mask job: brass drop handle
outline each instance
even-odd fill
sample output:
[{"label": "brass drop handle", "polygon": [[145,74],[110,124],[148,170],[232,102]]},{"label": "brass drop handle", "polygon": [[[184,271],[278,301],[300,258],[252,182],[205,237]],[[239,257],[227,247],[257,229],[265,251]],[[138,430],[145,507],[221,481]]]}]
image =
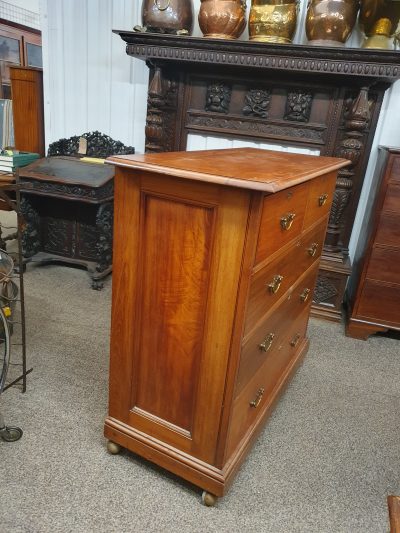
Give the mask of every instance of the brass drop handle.
[{"label": "brass drop handle", "polygon": [[283,276],[281,275],[275,275],[271,283],[267,284],[267,287],[271,293],[276,294],[278,291],[280,287],[283,280]]},{"label": "brass drop handle", "polygon": [[274,333],[270,333],[265,337],[264,341],[259,345],[260,352],[261,351],[267,352],[270,349],[274,339],[275,335]]},{"label": "brass drop handle", "polygon": [[328,194],[324,194],[320,196],[319,197],[318,202],[320,207],[322,207],[326,202],[328,198]]},{"label": "brass drop handle", "polygon": [[308,299],[309,295],[311,291],[309,288],[305,288],[301,294],[300,296],[300,300],[303,302],[306,302]]},{"label": "brass drop handle", "polygon": [[280,224],[283,230],[289,230],[291,227],[296,216],[296,214],[294,213],[287,213],[286,215],[282,216],[280,220]]},{"label": "brass drop handle", "polygon": [[301,337],[300,334],[296,334],[295,336],[290,343],[290,344],[292,347],[296,347]]},{"label": "brass drop handle", "polygon": [[257,408],[261,402],[262,398],[264,394],[265,390],[264,388],[259,388],[257,392],[256,398],[252,401],[250,402],[250,406],[254,408]]},{"label": "brass drop handle", "polygon": [[318,247],[318,243],[312,243],[310,248],[308,248],[308,254],[312,257],[314,257],[317,251]]}]

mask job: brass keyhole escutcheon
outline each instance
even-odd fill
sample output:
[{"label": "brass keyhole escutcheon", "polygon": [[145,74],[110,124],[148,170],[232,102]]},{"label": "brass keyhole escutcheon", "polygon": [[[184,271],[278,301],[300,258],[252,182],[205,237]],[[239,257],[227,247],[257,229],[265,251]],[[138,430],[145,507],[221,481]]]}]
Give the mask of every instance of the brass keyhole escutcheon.
[{"label": "brass keyhole escutcheon", "polygon": [[283,276],[279,275],[275,275],[271,283],[267,284],[267,286],[270,292],[274,294],[276,294],[278,291],[280,287],[283,280]]},{"label": "brass keyhole escutcheon", "polygon": [[300,300],[303,302],[305,302],[307,301],[311,291],[309,288],[305,288],[301,294],[300,296]]},{"label": "brass keyhole escutcheon", "polygon": [[320,196],[319,197],[318,202],[320,207],[322,207],[326,202],[328,198],[328,194],[324,194]]},{"label": "brass keyhole escutcheon", "polygon": [[155,5],[159,11],[163,11],[167,10],[170,5],[170,0],[164,0],[164,2],[161,0],[154,0],[154,3]]},{"label": "brass keyhole escutcheon", "polygon": [[291,227],[296,216],[296,214],[294,213],[287,213],[286,215],[282,216],[280,220],[280,224],[283,230],[289,230]]},{"label": "brass keyhole escutcheon", "polygon": [[311,247],[309,248],[308,249],[308,254],[312,257],[314,257],[316,254],[318,247],[318,243],[312,243]]},{"label": "brass keyhole escutcheon", "polygon": [[264,352],[267,352],[271,347],[275,334],[273,333],[269,333],[265,338],[263,342],[259,345],[259,349]]},{"label": "brass keyhole escutcheon", "polygon": [[265,390],[264,388],[259,388],[261,389],[258,389],[256,397],[253,401],[250,402],[250,406],[254,408],[257,408],[261,402],[262,398],[264,394]]},{"label": "brass keyhole escutcheon", "polygon": [[296,334],[295,336],[290,343],[290,344],[292,347],[296,347],[301,337],[300,334]]}]

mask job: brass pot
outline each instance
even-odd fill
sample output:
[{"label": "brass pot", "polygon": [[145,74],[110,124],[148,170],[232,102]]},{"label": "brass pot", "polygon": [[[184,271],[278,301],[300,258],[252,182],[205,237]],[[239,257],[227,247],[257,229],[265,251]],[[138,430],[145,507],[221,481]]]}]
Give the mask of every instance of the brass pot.
[{"label": "brass pot", "polygon": [[193,22],[194,12],[192,0],[143,0],[142,7],[142,22],[145,30],[149,32],[164,33],[173,33],[171,34],[182,33],[191,34],[193,30]]},{"label": "brass pot", "polygon": [[237,39],[243,32],[246,25],[246,4],[245,0],[202,0],[198,17],[200,29],[202,30],[204,37],[228,39]]},{"label": "brass pot", "polygon": [[308,5],[306,20],[306,34],[311,44],[330,46],[342,46],[350,35],[355,24],[359,7],[359,0],[311,0]]},{"label": "brass pot", "polygon": [[393,48],[393,37],[398,38],[399,33],[398,28],[400,17],[400,2],[395,0],[363,0],[361,6],[359,20],[360,26],[366,37],[363,48],[373,48],[388,49]]},{"label": "brass pot", "polygon": [[249,19],[249,38],[253,41],[279,43],[289,43],[292,41],[296,28],[299,5],[297,0],[252,0],[252,2]]}]

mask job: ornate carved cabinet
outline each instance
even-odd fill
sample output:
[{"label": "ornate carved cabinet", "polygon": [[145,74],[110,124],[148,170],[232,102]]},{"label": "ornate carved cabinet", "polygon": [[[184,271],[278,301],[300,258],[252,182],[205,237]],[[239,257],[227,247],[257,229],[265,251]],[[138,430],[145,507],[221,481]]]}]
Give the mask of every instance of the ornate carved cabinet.
[{"label": "ornate carved cabinet", "polygon": [[116,166],[113,296],[109,414],[104,425],[109,451],[116,454],[122,445],[203,488],[205,503],[210,504],[227,489],[277,397],[307,349],[306,328],[338,169],[349,163],[341,159],[285,154],[254,149],[165,153],[140,156],[116,156],[110,159]]},{"label": "ornate carved cabinet", "polygon": [[400,330],[400,149],[381,147],[378,163],[360,238],[356,256],[356,267],[350,280],[347,292],[349,313],[346,331],[347,335],[355,338],[366,339],[373,333],[390,329]]},{"label": "ornate carved cabinet", "polygon": [[146,152],[186,150],[189,136],[195,135],[214,136],[288,146],[294,149],[311,150],[322,155],[342,157],[351,160],[351,165],[339,172],[321,262],[319,277],[313,299],[312,314],[334,320],[341,320],[341,309],[347,278],[351,271],[348,248],[355,214],[384,93],[391,83],[400,77],[399,52],[295,45],[285,45],[149,34],[120,31],[116,32],[128,43],[126,50],[129,55],[145,60],[151,69],[148,96],[146,135]]},{"label": "ornate carved cabinet", "polygon": [[107,165],[82,162],[74,157],[52,157],[41,159],[20,169],[21,199],[21,211],[27,224],[22,237],[24,262],[51,263],[63,262],[87,267],[92,279],[92,287],[98,289],[102,287],[101,279],[111,272],[112,266],[113,191],[113,169]]}]

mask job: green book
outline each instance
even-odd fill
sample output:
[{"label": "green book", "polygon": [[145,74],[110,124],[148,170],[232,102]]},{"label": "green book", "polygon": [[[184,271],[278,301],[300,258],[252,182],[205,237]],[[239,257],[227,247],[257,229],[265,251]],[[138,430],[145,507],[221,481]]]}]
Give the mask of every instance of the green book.
[{"label": "green book", "polygon": [[13,171],[15,168],[25,166],[36,160],[40,157],[38,153],[24,152],[20,152],[12,154],[0,154],[0,170],[8,170]]}]

